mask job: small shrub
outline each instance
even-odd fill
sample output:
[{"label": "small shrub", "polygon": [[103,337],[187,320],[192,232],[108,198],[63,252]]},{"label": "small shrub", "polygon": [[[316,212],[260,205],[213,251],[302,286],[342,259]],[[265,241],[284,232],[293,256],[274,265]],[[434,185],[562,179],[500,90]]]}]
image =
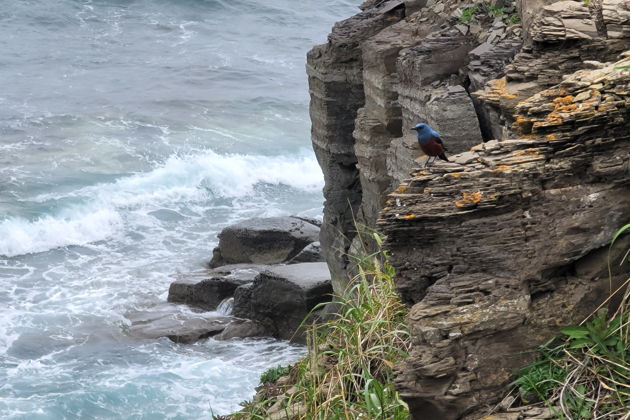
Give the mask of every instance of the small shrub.
[{"label": "small shrub", "polygon": [[507,18],[508,23],[513,24],[517,24],[521,22],[520,16],[518,14],[514,13],[514,14],[509,15],[508,20]]},{"label": "small shrub", "polygon": [[479,10],[479,6],[473,6],[463,9],[463,10],[459,20],[461,23],[466,24],[470,23],[472,19]]},{"label": "small shrub", "polygon": [[277,366],[272,368],[271,368],[261,374],[260,379],[260,383],[262,384],[275,382],[281,377],[288,374],[290,370],[289,367]]}]

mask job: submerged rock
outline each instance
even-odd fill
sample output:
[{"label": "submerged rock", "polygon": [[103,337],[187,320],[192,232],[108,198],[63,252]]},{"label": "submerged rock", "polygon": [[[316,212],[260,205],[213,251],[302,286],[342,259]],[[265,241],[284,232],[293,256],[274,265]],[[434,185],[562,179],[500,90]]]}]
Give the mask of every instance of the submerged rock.
[{"label": "submerged rock", "polygon": [[242,286],[236,290],[233,310],[234,316],[253,320],[263,326],[269,334],[277,338],[299,341],[303,340],[298,328],[310,311],[318,304],[330,301],[332,292],[331,277],[326,263],[302,263],[284,266],[274,266],[264,271],[257,276],[253,283]]},{"label": "submerged rock", "polygon": [[222,332],[213,338],[220,340],[226,340],[236,338],[263,337],[268,336],[269,334],[266,328],[262,325],[254,321],[246,319],[237,319],[230,322]]},{"label": "submerged rock", "polygon": [[214,249],[212,259],[209,264],[210,267],[217,267],[230,264],[247,263],[254,264],[274,264],[286,262],[295,256],[310,243],[318,241],[320,228],[309,220],[295,217],[273,217],[271,218],[254,218],[226,227],[219,235],[219,246]]},{"label": "submerged rock", "polygon": [[186,311],[177,305],[163,304],[146,311],[136,311],[126,314],[126,318],[132,322],[127,332],[131,336],[144,339],[155,339],[165,337],[177,343],[192,343],[215,335],[223,331],[230,322],[231,318],[222,316],[218,316],[214,313],[195,313]]}]

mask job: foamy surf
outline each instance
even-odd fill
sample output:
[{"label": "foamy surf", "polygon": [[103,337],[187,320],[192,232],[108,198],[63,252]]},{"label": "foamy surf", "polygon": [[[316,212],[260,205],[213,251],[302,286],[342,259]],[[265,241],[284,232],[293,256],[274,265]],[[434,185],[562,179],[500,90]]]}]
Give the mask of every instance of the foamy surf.
[{"label": "foamy surf", "polygon": [[0,255],[11,257],[19,255],[42,252],[56,248],[74,245],[84,245],[110,238],[125,229],[126,214],[130,212],[148,212],[192,202],[202,205],[216,199],[242,198],[254,194],[256,186],[262,184],[281,185],[301,191],[315,193],[321,190],[323,183],[321,171],[313,156],[220,155],[210,150],[204,154],[184,157],[172,156],[164,164],[149,172],[136,174],[121,178],[111,183],[99,184],[63,194],[48,193],[37,196],[32,200],[42,204],[65,199],[83,200],[84,204],[70,206],[55,213],[30,221],[23,218],[10,218],[0,222]]}]

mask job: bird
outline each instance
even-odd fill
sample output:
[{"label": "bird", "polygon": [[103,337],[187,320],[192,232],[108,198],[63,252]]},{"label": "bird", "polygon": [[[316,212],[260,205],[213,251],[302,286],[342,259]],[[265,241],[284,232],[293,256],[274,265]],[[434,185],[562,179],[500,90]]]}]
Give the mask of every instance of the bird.
[{"label": "bird", "polygon": [[425,167],[429,167],[429,162],[432,156],[434,158],[432,164],[439,158],[447,162],[449,162],[445,152],[447,150],[439,134],[426,123],[420,123],[415,125],[411,130],[416,131],[418,141],[423,152],[429,157],[425,163]]}]

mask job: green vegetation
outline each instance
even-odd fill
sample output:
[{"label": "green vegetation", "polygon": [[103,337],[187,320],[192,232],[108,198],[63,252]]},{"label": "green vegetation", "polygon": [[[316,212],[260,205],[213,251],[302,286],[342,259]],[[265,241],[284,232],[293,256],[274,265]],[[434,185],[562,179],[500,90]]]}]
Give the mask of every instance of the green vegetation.
[{"label": "green vegetation", "polygon": [[[369,253],[364,249],[365,255],[356,258],[358,272],[346,294],[336,298],[338,310],[330,320],[310,327],[308,333],[309,355],[291,368],[287,378],[282,378],[275,389],[268,383],[254,402],[244,403],[242,412],[232,415],[232,419],[268,419],[270,407],[290,419],[326,420],[345,419],[362,419],[401,420],[409,418],[408,408],[394,389],[392,368],[395,363],[406,356],[409,346],[409,335],[404,323],[406,308],[399,300],[394,283],[394,268],[388,263],[385,251]],[[380,249],[381,237],[374,233],[371,237]]]},{"label": "green vegetation", "polygon": [[479,10],[479,6],[476,5],[474,6],[463,9],[462,13],[459,19],[460,23],[466,24],[470,23],[472,19]]},{"label": "green vegetation", "polygon": [[505,12],[503,8],[495,8],[490,5],[490,3],[486,3],[485,6],[487,10],[488,14],[492,15],[493,16],[501,16],[505,14]]},{"label": "green vegetation", "polygon": [[[604,306],[610,299],[600,305],[600,309],[579,325],[571,326],[561,329],[564,339],[555,339],[538,348],[538,359],[517,373],[517,379],[512,383],[517,387],[521,401],[526,404],[540,400],[551,409],[558,419],[628,419],[630,403],[630,278],[620,287],[611,293],[611,297],[623,293],[617,310],[610,316]],[[611,247],[619,236],[630,228],[627,224],[615,234],[611,243]],[[552,347],[551,342],[559,343]]]},{"label": "green vegetation", "polygon": [[266,371],[261,375],[260,379],[260,383],[263,384],[272,382],[276,382],[279,378],[289,373],[289,367],[278,366],[271,368]]},{"label": "green vegetation", "polygon": [[509,15],[507,22],[510,24],[517,24],[521,22],[519,15],[516,13]]}]

